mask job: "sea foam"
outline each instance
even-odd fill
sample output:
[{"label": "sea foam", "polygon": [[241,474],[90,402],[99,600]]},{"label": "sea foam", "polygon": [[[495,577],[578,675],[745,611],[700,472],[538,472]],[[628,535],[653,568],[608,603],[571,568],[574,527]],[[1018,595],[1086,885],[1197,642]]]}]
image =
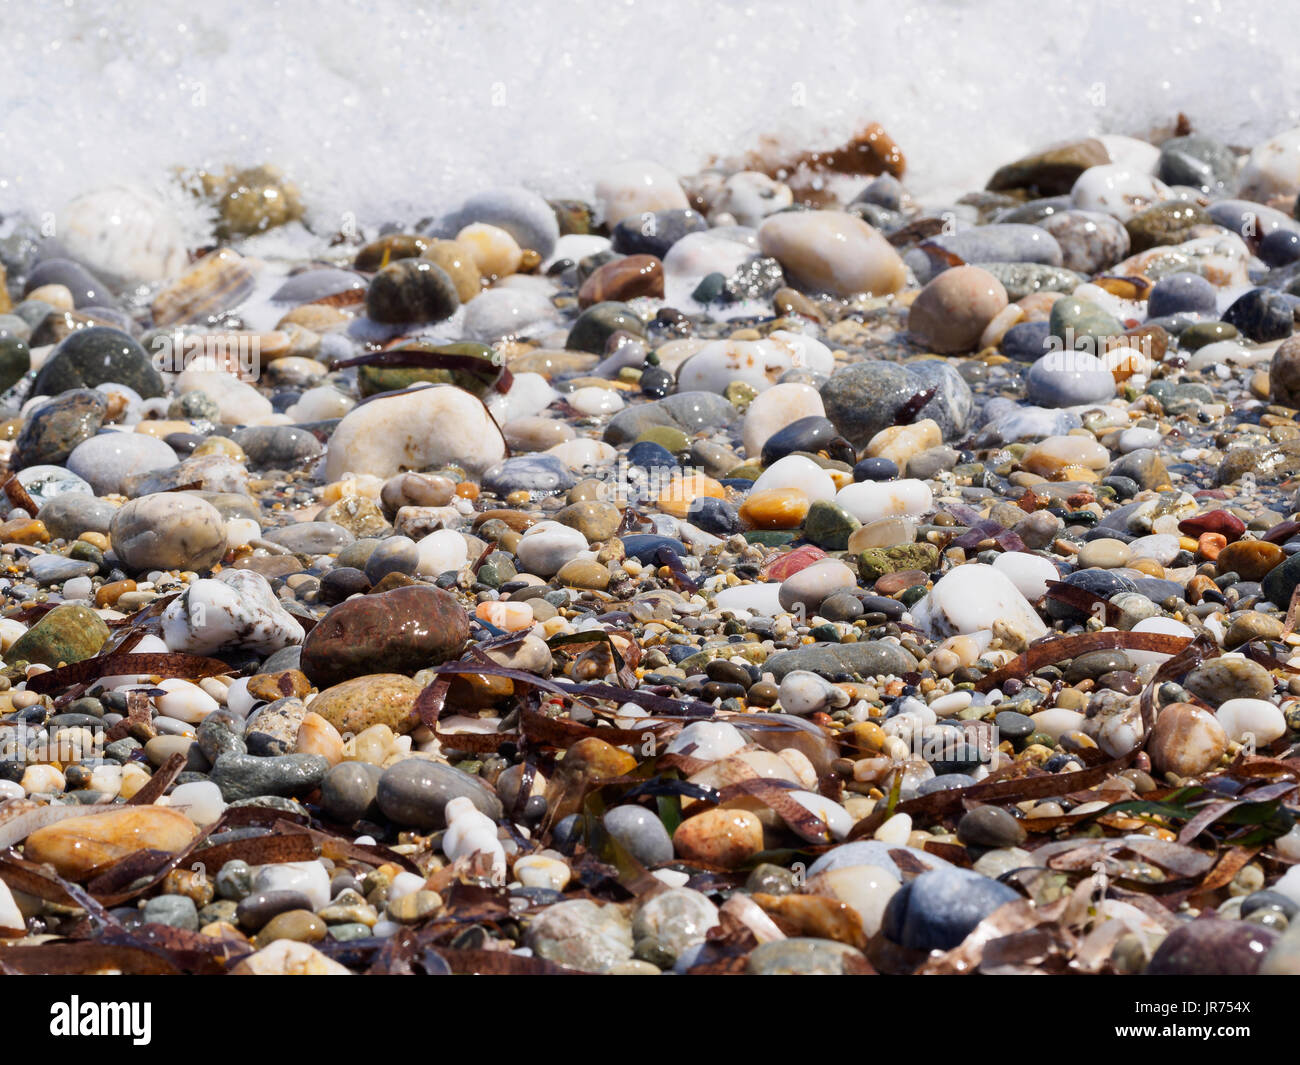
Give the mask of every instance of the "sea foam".
[{"label": "sea foam", "polygon": [[483,186],[520,181],[547,195],[587,196],[602,164],[633,157],[651,157],[684,174],[719,154],[739,154],[768,134],[796,149],[834,146],[871,121],[881,122],[907,154],[909,186],[933,200],[982,185],[996,166],[1041,143],[1088,133],[1143,133],[1171,123],[1181,109],[1201,131],[1243,146],[1300,123],[1300,84],[1294,52],[1300,9],[1227,5],[1199,0],[1134,4],[1112,0],[1027,6],[1018,0],[913,4],[867,0],[825,0],[805,5],[762,0],[710,5],[678,0],[571,0],[565,3],[447,0],[422,6],[399,0],[342,3],[160,0],[140,8],[101,0],[72,0],[60,5],[10,5],[5,16],[5,69],[0,92],[0,210],[53,215],[77,193],[118,180],[157,188],[172,167],[274,162],[300,185],[316,232],[438,215]]}]

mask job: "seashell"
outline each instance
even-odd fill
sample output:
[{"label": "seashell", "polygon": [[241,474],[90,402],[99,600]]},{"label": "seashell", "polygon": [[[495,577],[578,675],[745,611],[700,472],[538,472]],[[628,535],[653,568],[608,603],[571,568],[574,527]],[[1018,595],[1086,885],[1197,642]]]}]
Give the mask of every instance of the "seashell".
[{"label": "seashell", "polygon": [[213,319],[221,313],[237,306],[251,294],[255,283],[255,273],[248,261],[232,250],[223,248],[201,259],[186,271],[173,283],[157,294],[151,307],[155,324],[162,327],[183,323]]}]

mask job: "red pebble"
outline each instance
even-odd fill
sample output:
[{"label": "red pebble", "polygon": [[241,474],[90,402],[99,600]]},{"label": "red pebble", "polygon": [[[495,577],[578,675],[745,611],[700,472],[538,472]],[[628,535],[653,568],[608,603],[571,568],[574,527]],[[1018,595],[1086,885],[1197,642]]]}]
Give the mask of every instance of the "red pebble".
[{"label": "red pebble", "polygon": [[1205,533],[1216,533],[1222,535],[1229,542],[1234,542],[1244,534],[1246,527],[1244,522],[1234,514],[1222,509],[1217,509],[1182,520],[1179,524],[1179,530],[1189,537],[1198,538]]},{"label": "red pebble", "polygon": [[760,571],[762,577],[766,580],[783,581],[795,573],[827,557],[826,552],[813,545],[806,545],[789,552],[778,555],[772,560],[764,564]]}]

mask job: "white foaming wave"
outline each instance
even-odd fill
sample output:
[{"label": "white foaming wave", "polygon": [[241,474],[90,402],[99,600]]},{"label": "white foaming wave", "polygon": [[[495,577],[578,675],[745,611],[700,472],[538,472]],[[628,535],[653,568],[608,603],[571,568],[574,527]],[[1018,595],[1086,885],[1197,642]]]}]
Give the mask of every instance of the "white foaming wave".
[{"label": "white foaming wave", "polygon": [[1243,146],[1300,123],[1300,83],[1291,54],[1300,24],[1300,9],[1193,1],[1026,6],[1022,0],[952,0],[914,6],[892,0],[826,0],[806,6],[766,0],[707,5],[690,0],[484,0],[303,2],[157,0],[134,9],[118,0],[68,0],[64,5],[10,4],[5,12],[6,70],[0,82],[0,211],[55,212],[74,195],[116,181],[162,187],[172,167],[273,162],[299,184],[318,232],[343,224],[349,211],[362,226],[439,214],[483,186],[519,181],[551,196],[587,196],[602,164],[645,156],[687,174],[716,154],[736,155],[769,134],[798,149],[834,146],[871,121],[882,122],[909,158],[908,185],[933,200],[981,186],[995,167],[1042,143],[1088,133],[1143,133],[1185,111],[1198,129]]}]

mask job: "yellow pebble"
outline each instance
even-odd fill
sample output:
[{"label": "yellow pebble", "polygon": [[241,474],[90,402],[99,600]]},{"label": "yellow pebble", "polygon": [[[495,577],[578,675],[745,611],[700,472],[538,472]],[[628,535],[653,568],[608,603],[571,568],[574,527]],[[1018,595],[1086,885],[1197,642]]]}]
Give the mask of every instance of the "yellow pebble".
[{"label": "yellow pebble", "polygon": [[700,497],[725,498],[725,490],[719,482],[703,474],[695,474],[690,476],[673,478],[658,498],[657,505],[661,511],[677,518],[685,518],[693,501]]},{"label": "yellow pebble", "polygon": [[1153,559],[1143,558],[1129,562],[1129,567],[1145,574],[1148,576],[1160,579],[1165,575],[1164,568],[1157,562]]},{"label": "yellow pebble", "polygon": [[332,503],[346,497],[353,496],[375,499],[379,500],[384,482],[381,478],[367,474],[360,474],[353,476],[349,476],[337,481],[326,484],[322,490],[322,502]]},{"label": "yellow pebble", "polygon": [[467,250],[480,274],[492,278],[504,277],[515,273],[519,270],[523,257],[522,251],[512,236],[503,229],[483,223],[474,223],[461,230],[454,239]]},{"label": "yellow pebble", "polygon": [[792,529],[801,525],[810,507],[809,499],[799,490],[786,488],[764,490],[752,493],[740,508],[739,515],[744,522],[757,529]]},{"label": "yellow pebble", "polygon": [[246,456],[242,447],[230,438],[219,436],[213,436],[207,438],[193,450],[192,455],[196,457],[206,455],[219,455],[228,457],[240,463],[246,462]]}]

